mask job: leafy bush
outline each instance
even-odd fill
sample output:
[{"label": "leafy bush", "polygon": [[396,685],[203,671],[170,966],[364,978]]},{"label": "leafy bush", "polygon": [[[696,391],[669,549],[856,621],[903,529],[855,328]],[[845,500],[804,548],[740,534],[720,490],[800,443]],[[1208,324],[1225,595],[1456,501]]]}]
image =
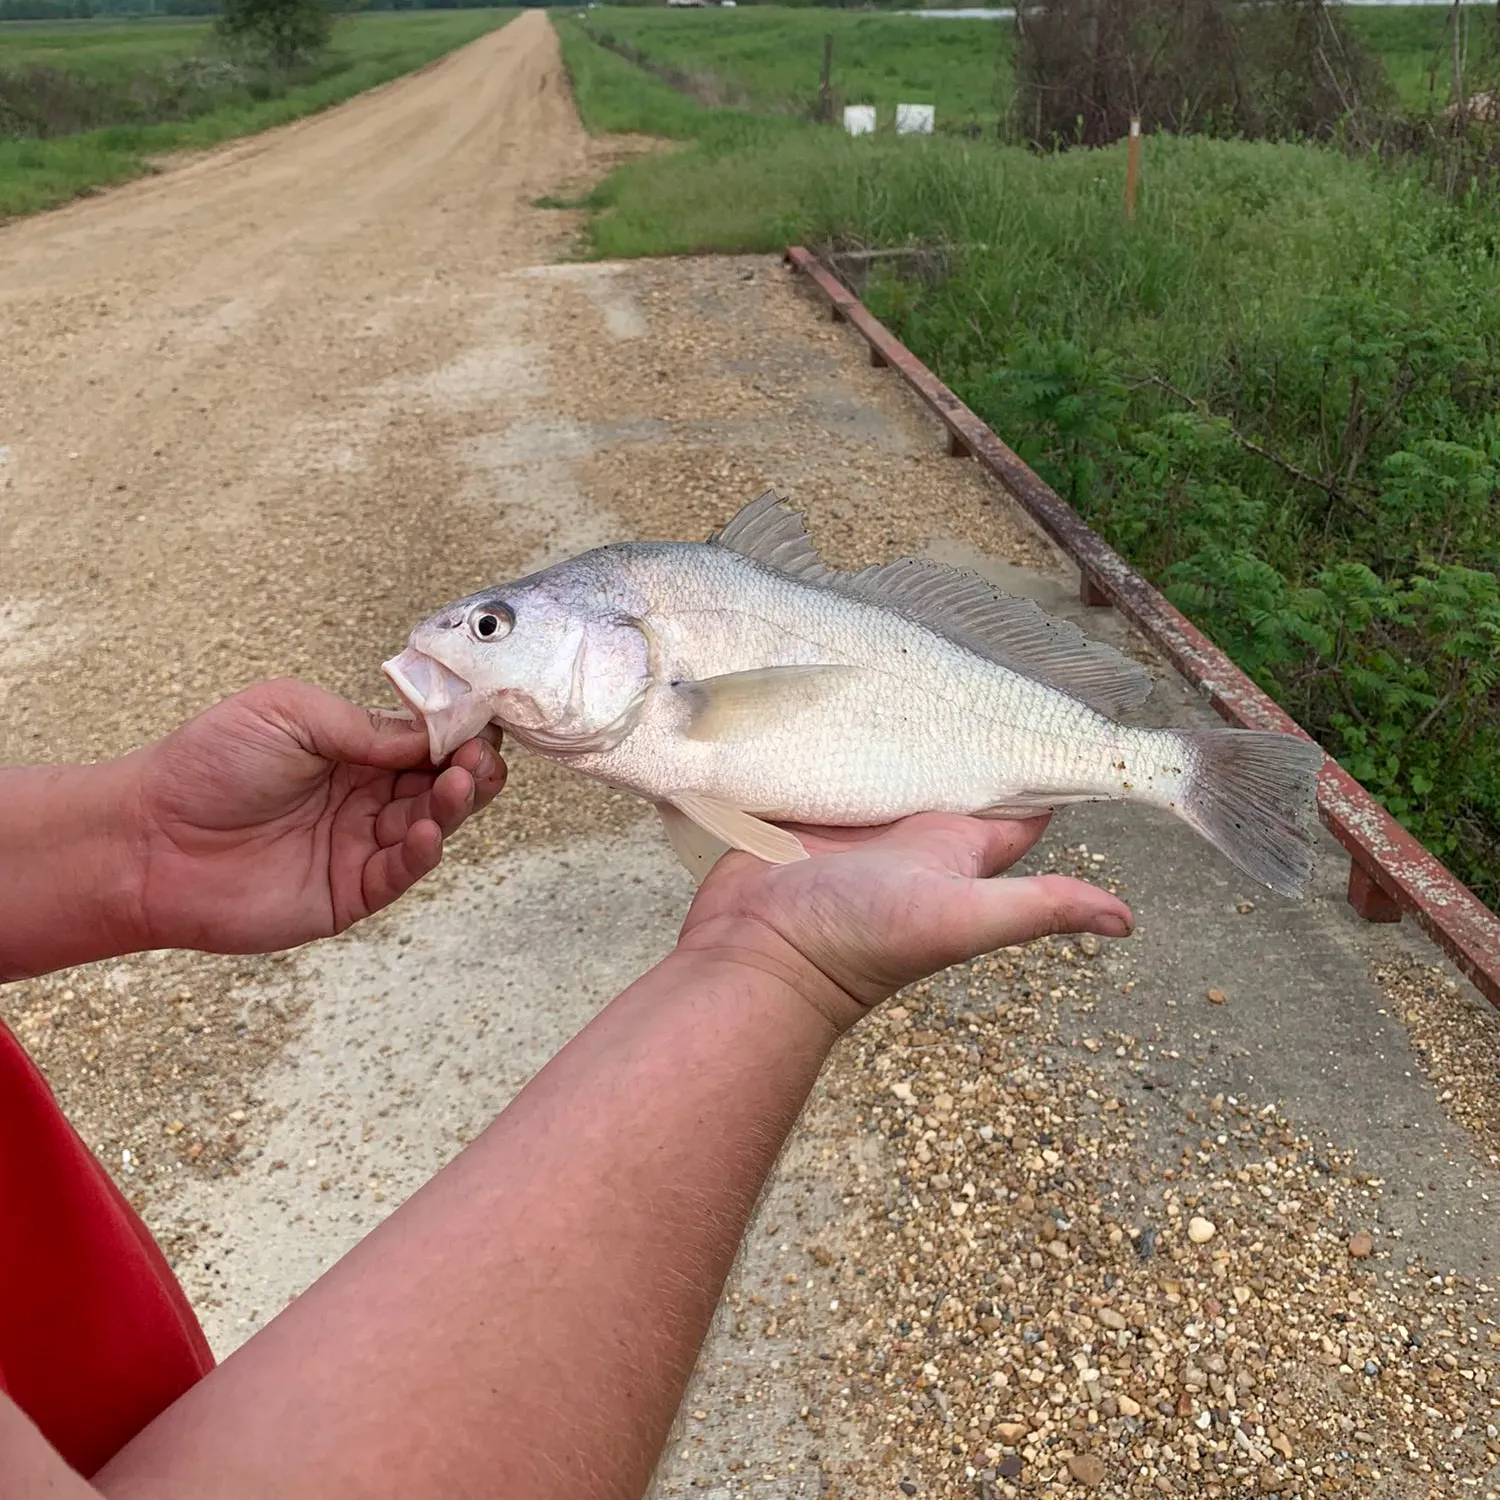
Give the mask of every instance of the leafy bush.
[{"label": "leafy bush", "polygon": [[987,168],[971,153],[964,193],[949,193],[959,163],[928,159],[922,185],[884,180],[887,204],[920,193],[930,235],[955,244],[980,238],[1004,251],[971,251],[937,287],[877,276],[865,297],[1046,479],[1492,905],[1500,898],[1500,262],[1488,222],[1329,152],[1202,141],[1151,143],[1146,166],[1154,202],[1128,232],[1117,219],[1118,154],[1082,153]]},{"label": "leafy bush", "polygon": [[251,71],[229,60],[195,56],[166,61],[119,74],[97,74],[45,66],[0,71],[0,138],[51,139],[108,126],[190,120],[215,108],[236,94],[248,97],[255,81]]},{"label": "leafy bush", "polygon": [[1278,139],[1325,136],[1359,122],[1371,103],[1388,101],[1389,91],[1383,69],[1321,0],[1044,0],[1016,10],[1015,118],[1023,137],[1039,144],[1100,145],[1123,137],[1132,114],[1139,114],[1144,129]]},{"label": "leafy bush", "polygon": [[229,45],[280,71],[287,71],[307,63],[328,45],[333,21],[327,0],[224,0],[215,26],[219,36]]}]

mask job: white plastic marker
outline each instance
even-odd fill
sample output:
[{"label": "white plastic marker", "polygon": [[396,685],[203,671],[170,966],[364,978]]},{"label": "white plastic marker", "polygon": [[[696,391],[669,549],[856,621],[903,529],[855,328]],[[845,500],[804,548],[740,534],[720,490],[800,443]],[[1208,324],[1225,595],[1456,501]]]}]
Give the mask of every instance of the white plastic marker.
[{"label": "white plastic marker", "polygon": [[932,134],[934,125],[935,106],[927,104],[898,104],[896,112],[896,127],[898,134],[918,133],[923,134]]},{"label": "white plastic marker", "polygon": [[869,105],[851,105],[844,108],[844,128],[851,136],[874,133],[876,128],[876,107]]}]

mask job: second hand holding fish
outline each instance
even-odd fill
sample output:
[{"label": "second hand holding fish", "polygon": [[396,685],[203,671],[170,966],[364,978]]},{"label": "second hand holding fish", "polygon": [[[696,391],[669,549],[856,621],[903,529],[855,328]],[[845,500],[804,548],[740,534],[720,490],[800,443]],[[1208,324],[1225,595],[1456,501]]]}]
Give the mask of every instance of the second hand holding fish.
[{"label": "second hand holding fish", "polygon": [[683,925],[678,948],[717,953],[788,976],[840,1031],[905,985],[974,956],[1049,935],[1089,932],[1116,939],[1130,934],[1134,919],[1123,901],[1083,880],[1050,874],[995,879],[1031,850],[1050,820],[1045,816],[997,822],[942,814],[918,814],[886,828],[796,830],[815,859],[769,865],[737,851],[721,858],[701,885]]}]

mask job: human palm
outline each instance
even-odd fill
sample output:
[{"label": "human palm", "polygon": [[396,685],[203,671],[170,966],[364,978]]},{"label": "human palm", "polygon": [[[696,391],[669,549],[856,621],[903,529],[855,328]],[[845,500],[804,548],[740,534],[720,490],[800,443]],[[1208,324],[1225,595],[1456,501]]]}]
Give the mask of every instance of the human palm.
[{"label": "human palm", "polygon": [[474,739],[461,747],[441,773],[428,762],[426,733],[411,720],[371,713],[302,681],[286,679],[257,685],[222,701],[139,753],[135,791],[144,857],[143,921],[150,945],[227,952],[274,951],[335,934],[390,903],[439,864],[444,839],[497,794],[506,780],[504,763],[491,745]]},{"label": "human palm", "polygon": [[855,1003],[836,1018],[843,1026],[908,983],[987,952],[1049,934],[1087,931],[1113,937],[1127,936],[1133,919],[1121,901],[1084,881],[1056,875],[994,878],[1017,862],[1038,840],[1048,819],[994,820],[925,814],[875,829],[795,829],[813,858],[772,866],[733,851],[720,859],[700,887],[683,928],[683,945],[709,947],[749,925],[773,936]]}]

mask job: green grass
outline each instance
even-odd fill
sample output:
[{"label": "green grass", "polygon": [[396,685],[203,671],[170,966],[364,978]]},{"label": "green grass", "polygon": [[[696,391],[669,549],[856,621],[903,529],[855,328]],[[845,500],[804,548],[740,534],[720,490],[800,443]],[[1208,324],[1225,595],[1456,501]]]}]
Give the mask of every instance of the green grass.
[{"label": "green grass", "polygon": [[[1145,141],[1138,217],[1123,223],[1124,147],[1048,155],[963,137],[857,139],[789,115],[704,107],[591,43],[576,22],[562,23],[563,50],[589,128],[667,134],[683,147],[629,162],[593,194],[592,249],[605,256],[780,249],[787,242],[965,246],[934,285],[882,271],[864,290],[871,308],[1105,535],[1492,905],[1500,906],[1500,219],[1489,206],[1444,202],[1417,179],[1317,146],[1153,137]],[[716,44],[703,59],[723,67]]]},{"label": "green grass", "polygon": [[[1450,8],[1438,5],[1416,6],[1346,7],[1339,16],[1350,32],[1381,58],[1400,99],[1410,108],[1420,109],[1434,102],[1440,109],[1449,99],[1451,76]],[[1466,5],[1462,13],[1468,34],[1471,61],[1483,43],[1497,32],[1495,8],[1490,5]]]},{"label": "green grass", "polygon": [[[203,110],[186,119],[121,123],[56,138],[32,139],[0,138],[0,220],[51,207],[92,191],[142,175],[154,159],[177,151],[203,149],[312,114],[423,66],[514,17],[514,9],[360,14],[339,23],[329,55],[303,76],[278,89],[240,82],[207,92]],[[0,27],[0,71],[43,66],[77,74],[128,97],[132,80],[167,65],[215,55],[208,23],[161,24],[121,22],[48,28],[25,25]]]},{"label": "green grass", "polygon": [[612,37],[645,54],[650,62],[696,76],[700,96],[743,105],[756,111],[806,115],[817,102],[825,34],[834,36],[831,80],[836,104],[876,104],[882,126],[890,130],[897,102],[935,104],[938,130],[993,124],[1009,98],[1010,23],[982,20],[936,20],[825,9],[749,6],[731,11],[655,10],[615,7],[592,12],[586,26],[595,35]]},{"label": "green grass", "polygon": [[210,24],[207,20],[155,21],[143,18],[139,19],[51,24],[27,22],[0,24],[0,70],[36,66],[64,69],[103,78],[185,56],[201,51],[209,40]]}]

